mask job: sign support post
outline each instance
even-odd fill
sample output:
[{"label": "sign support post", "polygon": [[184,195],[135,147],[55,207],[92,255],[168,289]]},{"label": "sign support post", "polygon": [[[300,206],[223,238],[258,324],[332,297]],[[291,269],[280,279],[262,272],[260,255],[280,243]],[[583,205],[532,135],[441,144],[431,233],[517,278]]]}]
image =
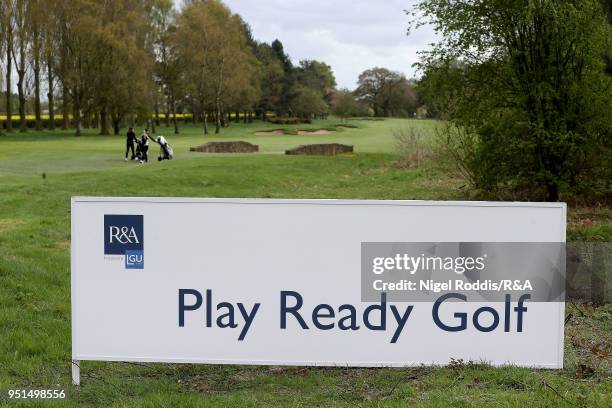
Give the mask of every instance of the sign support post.
[{"label": "sign support post", "polygon": [[73,385],[80,385],[80,361],[78,360],[72,360],[72,379]]}]

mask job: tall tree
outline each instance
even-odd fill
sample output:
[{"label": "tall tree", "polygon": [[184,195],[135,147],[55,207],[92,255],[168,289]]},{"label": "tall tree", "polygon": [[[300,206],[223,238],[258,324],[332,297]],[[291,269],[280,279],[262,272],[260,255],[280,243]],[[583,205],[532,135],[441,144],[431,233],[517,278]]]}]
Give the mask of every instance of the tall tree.
[{"label": "tall tree", "polygon": [[283,91],[283,81],[285,74],[282,62],[280,61],[270,45],[266,43],[258,43],[255,49],[255,54],[260,66],[260,75],[261,93],[259,101],[257,105],[257,109],[261,117],[265,120],[269,111],[281,111],[280,105]]},{"label": "tall tree", "polygon": [[14,5],[14,0],[1,0],[2,8],[0,12],[0,18],[2,18],[2,27],[4,43],[6,70],[5,93],[6,99],[7,122],[6,127],[7,131],[12,131],[12,69],[14,21],[13,16],[15,4]]},{"label": "tall tree", "polygon": [[[42,31],[43,41],[43,52],[46,69],[48,115],[49,115],[48,126],[49,130],[55,130],[55,106],[54,102],[56,57],[59,31],[55,14],[56,11],[43,13]],[[46,5],[53,10],[55,10],[57,0],[47,0]]]},{"label": "tall tree", "polygon": [[302,86],[298,88],[296,95],[292,99],[290,103],[290,110],[297,116],[304,119],[311,119],[315,116],[321,116],[326,114],[328,110],[328,106],[319,91],[312,88]]},{"label": "tall tree", "polygon": [[283,44],[280,40],[277,39],[272,42],[271,47],[272,51],[276,57],[276,58],[282,65],[284,73],[282,81],[282,89],[276,111],[277,115],[284,115],[290,113],[290,103],[292,99],[296,97],[299,92],[298,87],[295,69],[289,55],[285,52]]},{"label": "tall tree", "polygon": [[251,67],[256,61],[248,46],[240,20],[233,18],[230,10],[221,1],[211,0],[204,2],[194,2],[184,7],[177,19],[177,28],[175,34],[175,42],[185,74],[191,86],[191,92],[196,98],[204,111],[213,111],[215,120],[215,133],[220,132],[224,111],[233,89],[241,86],[246,78],[251,78],[255,72]]},{"label": "tall tree", "polygon": [[374,116],[403,116],[410,115],[416,108],[417,99],[416,94],[411,85],[401,73],[388,70],[389,69],[376,67],[365,71],[359,76],[358,83],[358,87],[355,92],[359,99],[367,103],[374,112]]},{"label": "tall tree", "polygon": [[334,93],[332,104],[332,110],[333,114],[346,121],[349,117],[360,116],[367,116],[367,108],[358,102],[354,94],[347,89],[341,89]]},{"label": "tall tree", "polygon": [[127,115],[133,115],[140,111],[148,111],[152,73],[152,57],[145,43],[148,27],[145,23],[147,19],[146,11],[138,0],[116,0],[108,3],[96,3],[95,10],[96,20],[90,31],[91,41],[96,45],[89,57],[89,64],[98,68],[91,72],[89,81],[93,94],[93,110],[100,111],[101,123],[101,134],[108,134],[107,124],[110,118],[115,135],[119,133],[121,123]]},{"label": "tall tree", "polygon": [[12,56],[17,74],[18,108],[20,119],[20,131],[24,133],[27,129],[26,106],[26,74],[28,57],[27,52],[29,37],[29,33],[27,19],[28,0],[15,0],[12,14],[14,22],[14,31],[13,38],[17,45],[12,45]]},{"label": "tall tree", "polygon": [[300,85],[314,90],[320,93],[328,104],[331,102],[331,98],[336,87],[336,81],[331,66],[323,62],[314,60],[302,60],[296,70],[297,80]]},{"label": "tall tree", "polygon": [[26,16],[30,40],[29,54],[34,78],[34,100],[35,130],[42,130],[41,92],[41,73],[43,66],[44,33],[45,17],[49,12],[46,8],[46,3],[40,0],[28,0],[27,5]]},{"label": "tall tree", "polygon": [[92,78],[99,67],[92,56],[96,54],[97,44],[92,40],[91,28],[96,26],[98,18],[96,4],[88,0],[76,0],[69,2],[58,2],[56,9],[57,17],[61,28],[60,39],[60,60],[58,70],[63,89],[62,97],[64,122],[68,120],[68,97],[71,102],[76,137],[81,135],[82,119],[82,111],[87,103],[86,95],[91,95],[90,87],[93,83]]},{"label": "tall tree", "polygon": [[172,114],[175,135],[179,133],[176,109],[177,101],[182,91],[182,69],[180,65],[177,53],[177,44],[180,44],[180,39],[176,39],[176,44],[174,43],[176,26],[175,27],[176,13],[171,0],[156,0],[153,5],[151,16],[153,35],[154,39],[153,44],[155,62],[154,71],[155,81],[160,93],[165,97],[166,115],[166,123],[168,123],[168,115]]},{"label": "tall tree", "polygon": [[[421,66],[426,69],[458,61],[462,64],[454,72],[453,83],[446,82],[445,87],[454,87],[455,103],[449,118],[471,142],[461,159],[464,166],[470,170],[477,188],[490,192],[508,191],[528,193],[528,198],[557,201],[563,192],[569,195],[589,191],[593,194],[609,195],[612,176],[609,165],[612,103],[612,79],[605,71],[605,55],[611,49],[612,29],[600,0],[497,0],[481,1],[455,0],[450,8],[448,0],[426,0],[419,3],[414,11],[421,16],[414,20],[414,24],[431,23],[440,34],[440,40],[432,50],[424,54]],[[449,137],[450,144],[458,137]]]}]

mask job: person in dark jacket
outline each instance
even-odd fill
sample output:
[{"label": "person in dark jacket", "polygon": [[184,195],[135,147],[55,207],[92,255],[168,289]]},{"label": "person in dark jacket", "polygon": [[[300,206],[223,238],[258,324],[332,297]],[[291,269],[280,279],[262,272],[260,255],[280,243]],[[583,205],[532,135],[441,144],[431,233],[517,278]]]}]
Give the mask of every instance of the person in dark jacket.
[{"label": "person in dark jacket", "polygon": [[140,142],[140,146],[142,154],[142,159],[141,157],[140,163],[144,163],[148,162],[148,158],[149,138],[150,138],[149,134],[148,129],[145,129],[141,137]]},{"label": "person in dark jacket", "polygon": [[130,127],[127,133],[126,144],[125,161],[129,160],[128,159],[128,154],[131,150],[131,160],[135,160],[136,157],[134,149],[134,142],[137,142],[137,138],[135,133],[134,132],[132,127]]}]

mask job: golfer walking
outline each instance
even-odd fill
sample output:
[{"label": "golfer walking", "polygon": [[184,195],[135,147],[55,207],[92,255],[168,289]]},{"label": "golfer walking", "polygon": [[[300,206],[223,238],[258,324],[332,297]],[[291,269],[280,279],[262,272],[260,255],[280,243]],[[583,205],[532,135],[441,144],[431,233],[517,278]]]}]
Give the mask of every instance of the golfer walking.
[{"label": "golfer walking", "polygon": [[140,163],[147,162],[148,162],[149,137],[148,129],[145,129],[141,137],[140,146],[141,146],[142,156]]},{"label": "golfer walking", "polygon": [[135,133],[134,132],[132,127],[130,127],[127,133],[126,144],[125,161],[129,160],[128,159],[128,154],[131,150],[131,160],[135,160],[134,142],[137,142],[137,138]]}]

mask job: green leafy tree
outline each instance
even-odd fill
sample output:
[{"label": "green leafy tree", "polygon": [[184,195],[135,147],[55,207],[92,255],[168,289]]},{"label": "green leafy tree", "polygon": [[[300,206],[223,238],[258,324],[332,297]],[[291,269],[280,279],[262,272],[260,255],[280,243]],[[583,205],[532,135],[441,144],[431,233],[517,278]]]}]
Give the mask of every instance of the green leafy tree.
[{"label": "green leafy tree", "polygon": [[320,116],[325,115],[328,111],[328,106],[319,92],[313,89],[306,87],[300,87],[297,91],[295,96],[292,99],[290,103],[290,111],[295,115],[301,118],[310,119],[314,116]]},{"label": "green leafy tree", "polygon": [[355,94],[373,110],[375,116],[411,116],[416,109],[417,101],[416,93],[411,85],[401,73],[388,70],[389,69],[376,67],[365,71],[359,76],[357,88]]},{"label": "green leafy tree", "polygon": [[336,81],[331,66],[327,65],[326,63],[314,60],[302,60],[296,70],[297,81],[302,86],[310,88],[319,92],[328,104],[331,102],[331,98],[336,87]]},{"label": "green leafy tree", "polygon": [[[181,45],[175,34],[176,28],[175,21],[177,16],[171,0],[156,0],[151,11],[151,21],[153,41],[153,51],[155,60],[153,73],[158,92],[155,97],[160,93],[164,100],[166,125],[169,126],[169,118],[171,113],[175,135],[179,133],[177,117],[177,102],[184,90],[184,78],[178,50]],[[159,110],[158,101],[154,108],[156,115]]]},{"label": "green leafy tree", "polygon": [[97,44],[92,40],[91,28],[97,26],[97,9],[95,4],[88,0],[75,0],[70,2],[58,2],[54,12],[61,30],[59,34],[59,45],[60,53],[58,68],[58,75],[63,87],[62,93],[63,115],[65,123],[69,120],[68,101],[70,100],[73,113],[73,118],[76,136],[81,136],[82,120],[82,111],[86,108],[91,98],[95,93],[92,78],[96,77],[98,67],[95,56],[98,51]]},{"label": "green leafy tree", "polygon": [[[190,86],[189,90],[197,100],[204,111],[214,112],[216,128],[215,133],[220,133],[225,109],[229,107],[236,90],[250,85],[255,72],[254,65],[257,61],[248,45],[244,30],[240,20],[233,17],[231,11],[220,1],[210,0],[205,2],[192,2],[184,7],[177,18],[177,26],[174,36],[180,62],[183,67],[186,81]],[[207,131],[205,114],[205,132]]]},{"label": "green leafy tree", "polygon": [[288,54],[284,50],[284,46],[280,40],[276,39],[271,43],[271,49],[276,58],[280,63],[283,69],[283,77],[281,82],[282,86],[280,96],[276,108],[277,115],[284,115],[290,113],[290,102],[297,97],[299,91],[295,69]]},{"label": "green leafy tree", "polygon": [[361,116],[367,116],[367,110],[363,105],[358,102],[353,93],[347,89],[341,89],[335,93],[332,100],[332,113],[346,121],[349,117]]},{"label": "green leafy tree", "polygon": [[[421,67],[428,76],[429,88],[441,80],[444,91],[453,95],[452,104],[444,107],[445,113],[469,143],[462,143],[460,161],[473,175],[474,184],[481,190],[493,192],[521,192],[529,198],[556,201],[564,194],[589,193],[610,195],[610,141],[612,102],[612,81],[605,71],[605,55],[611,50],[612,32],[600,0],[503,0],[471,1],[426,0],[419,3],[414,10],[413,28],[424,23],[432,23],[442,38],[431,51],[423,54]],[[452,67],[452,81],[444,77],[443,72]]]},{"label": "green leafy tree", "polygon": [[91,100],[92,110],[99,110],[101,118],[101,134],[108,134],[107,124],[110,117],[115,135],[119,133],[121,123],[126,116],[149,110],[150,105],[149,98],[151,93],[153,60],[152,55],[145,42],[146,35],[149,29],[144,8],[140,7],[138,2],[131,0],[116,0],[108,4],[96,3],[96,24],[90,27],[90,36],[96,47],[89,57],[91,65],[97,67],[89,76],[89,86],[94,88]]},{"label": "green leafy tree", "polygon": [[260,74],[261,94],[257,106],[257,110],[261,117],[265,120],[266,116],[269,111],[281,112],[280,104],[282,99],[283,87],[283,82],[285,74],[282,61],[280,61],[270,45],[266,43],[258,43],[255,49],[255,55],[261,66]]}]

